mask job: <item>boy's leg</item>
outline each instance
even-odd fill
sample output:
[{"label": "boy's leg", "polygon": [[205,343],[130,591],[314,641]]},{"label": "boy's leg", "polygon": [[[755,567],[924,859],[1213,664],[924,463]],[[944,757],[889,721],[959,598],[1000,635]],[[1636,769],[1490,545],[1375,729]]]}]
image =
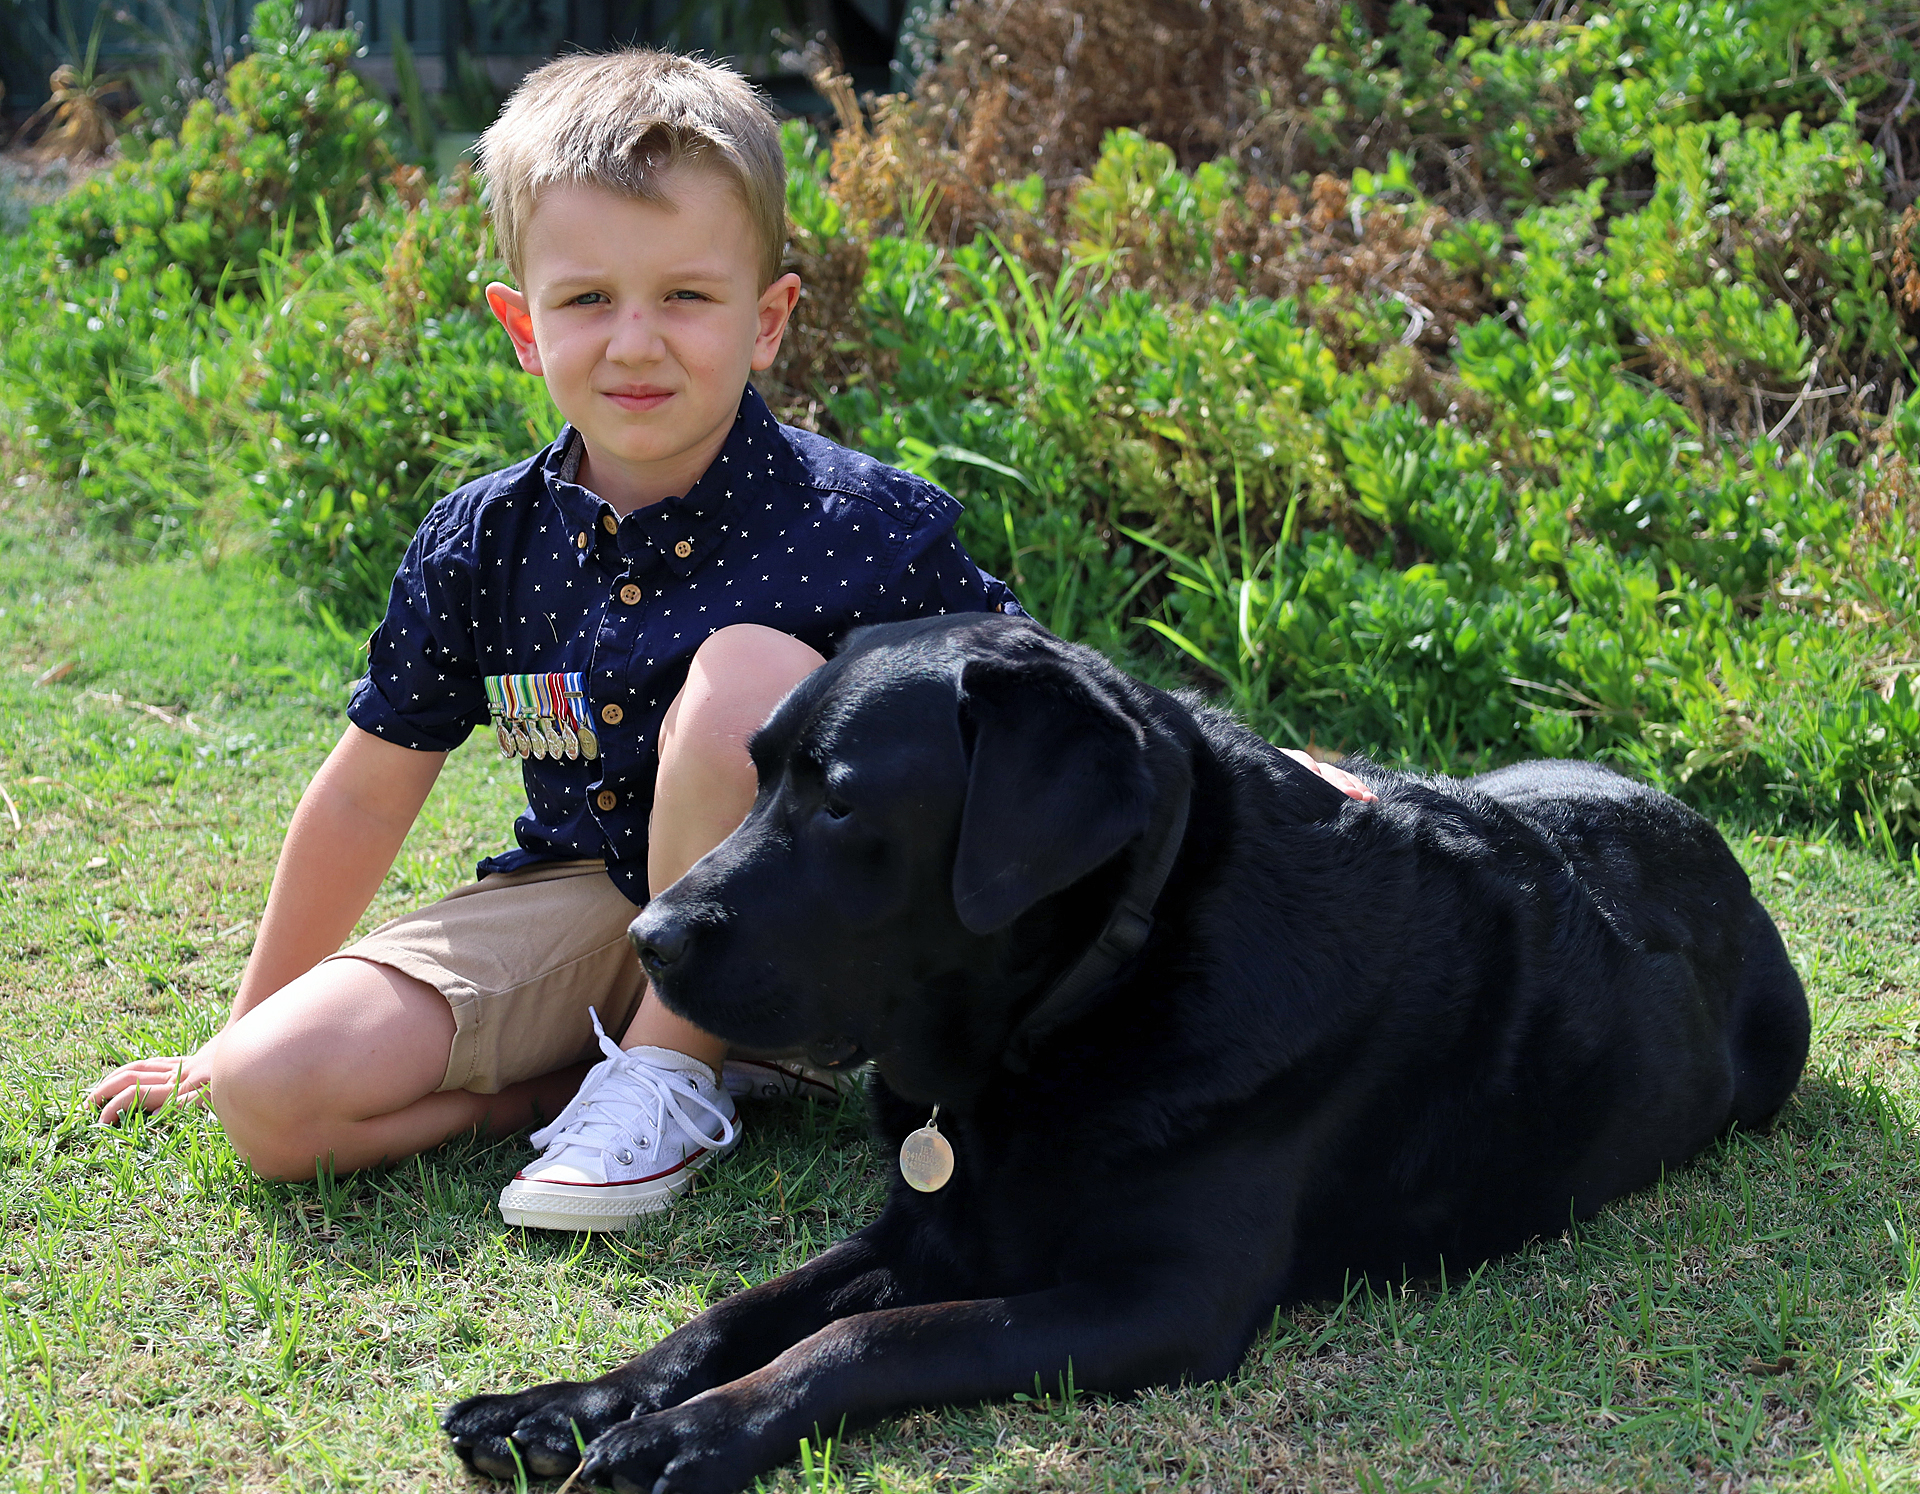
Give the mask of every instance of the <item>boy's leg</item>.
[{"label": "boy's leg", "polygon": [[[785,695],[825,660],[809,646],[771,628],[743,624],[719,630],[696,653],[685,685],[673,701],[662,725],[648,852],[649,892],[662,892],[741,823],[754,799],[757,781],[745,744]],[[717,1070],[726,1056],[726,1044],[668,1011],[649,988],[621,1040],[622,1048],[660,1047],[691,1056]]]},{"label": "boy's leg", "polygon": [[[531,1138],[541,1153],[506,1185],[500,1199],[501,1216],[512,1225],[570,1230],[622,1228],[637,1216],[665,1207],[690,1186],[696,1169],[732,1147],[736,1136],[734,1104],[721,1079],[727,1044],[675,1015],[647,988],[619,1046],[605,1042],[606,1061],[589,1072],[578,1094],[553,1124]],[[719,631],[702,645],[663,723],[649,837],[648,884],[656,892],[671,884],[742,822],[754,799],[755,779],[746,742],[792,686],[824,661],[813,649],[769,628],[743,625]]]},{"label": "boy's leg", "polygon": [[487,1094],[458,1090],[439,1092],[456,1028],[449,1002],[436,988],[391,967],[352,957],[323,962],[242,1017],[223,1033],[216,1048],[210,1090],[212,1105],[238,1152],[264,1177],[311,1180],[319,1162],[342,1173],[416,1154],[477,1126],[501,1135],[558,1112],[577,1088],[586,1066],[576,1065]]},{"label": "boy's leg", "polygon": [[464,885],[440,901],[394,920],[290,982],[228,1026],[211,1046],[209,1100],[238,1151],[264,1176],[311,1179],[317,1162],[343,1172],[408,1157],[476,1126],[501,1135],[555,1116],[578,1089],[595,1043],[588,1029],[590,1005],[618,1028],[636,1008],[644,981],[625,934],[634,909],[595,861],[546,863]]}]

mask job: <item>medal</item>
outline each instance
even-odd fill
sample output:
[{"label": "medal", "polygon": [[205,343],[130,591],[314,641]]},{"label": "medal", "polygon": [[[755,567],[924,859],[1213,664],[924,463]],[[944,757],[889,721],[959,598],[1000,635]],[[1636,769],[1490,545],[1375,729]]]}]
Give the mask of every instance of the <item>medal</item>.
[{"label": "medal", "polygon": [[916,1190],[925,1193],[937,1192],[948,1183],[954,1171],[955,1161],[951,1145],[938,1129],[937,1120],[939,1107],[935,1105],[928,1124],[906,1136],[899,1151],[899,1167],[904,1180]]},{"label": "medal", "polygon": [[548,759],[558,762],[565,753],[566,745],[558,723],[562,710],[557,676],[547,675],[541,681],[542,711],[540,725],[546,741]]},{"label": "medal", "polygon": [[497,742],[502,755],[509,758],[516,756],[514,739],[508,725],[508,715],[502,678],[495,676],[483,677],[483,685],[487,698]]},{"label": "medal", "polygon": [[580,709],[584,702],[584,675],[571,674],[564,677],[562,701],[566,718],[576,734],[581,756],[590,760],[598,757],[597,738]]},{"label": "medal", "polygon": [[598,738],[585,723],[581,709],[584,698],[584,673],[578,672],[485,676],[483,680],[497,740],[504,755],[524,759],[531,757],[547,761],[590,759],[598,757]]}]

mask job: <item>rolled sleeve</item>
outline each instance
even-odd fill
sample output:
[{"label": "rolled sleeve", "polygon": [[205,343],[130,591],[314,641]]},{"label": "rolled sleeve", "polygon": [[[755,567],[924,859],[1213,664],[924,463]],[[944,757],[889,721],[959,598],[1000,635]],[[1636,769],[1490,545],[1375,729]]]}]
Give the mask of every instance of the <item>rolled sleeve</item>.
[{"label": "rolled sleeve", "polygon": [[473,729],[489,720],[485,691],[474,654],[471,614],[471,558],[458,540],[444,539],[437,509],[415,534],[392,585],[386,615],[370,639],[368,673],[356,683],[348,707],[348,719],[365,731],[414,750],[449,751],[462,744]]},{"label": "rolled sleeve", "polygon": [[950,524],[934,524],[915,532],[904,546],[891,575],[884,584],[886,593],[899,599],[902,617],[968,612],[993,611],[1023,617],[1027,615],[1005,583],[982,570],[962,546]]}]

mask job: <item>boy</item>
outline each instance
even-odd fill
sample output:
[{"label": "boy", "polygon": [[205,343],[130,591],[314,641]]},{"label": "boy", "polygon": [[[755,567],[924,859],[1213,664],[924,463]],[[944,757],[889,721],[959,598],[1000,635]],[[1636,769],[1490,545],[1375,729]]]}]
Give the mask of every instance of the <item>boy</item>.
[{"label": "boy", "polygon": [[[396,1161],[475,1127],[502,1134],[559,1112],[500,1199],[506,1222],[559,1229],[617,1228],[670,1202],[738,1136],[720,1041],[672,1015],[649,991],[624,935],[634,912],[739,824],[755,794],[745,741],[778,701],[854,625],[955,610],[1019,610],[1007,588],[977,568],[952,535],[959,506],[933,486],[810,434],[776,425],[747,377],[773,363],[801,286],[779,268],[785,240],[783,159],[774,117],[737,74],[666,53],[564,57],[529,76],[479,146],[499,246],[519,285],[486,288],[523,368],[541,377],[568,425],[539,456],[465,486],[434,506],[402,562],[343,736],[296,808],[256,942],[225,1029],[196,1054],[126,1064],[91,1092],[104,1118],[198,1092],[258,1173],[290,1179]],[[335,954],[383,879],[449,751],[489,721],[503,750],[523,758],[529,806],[515,824],[519,848],[481,863],[479,881]]]}]

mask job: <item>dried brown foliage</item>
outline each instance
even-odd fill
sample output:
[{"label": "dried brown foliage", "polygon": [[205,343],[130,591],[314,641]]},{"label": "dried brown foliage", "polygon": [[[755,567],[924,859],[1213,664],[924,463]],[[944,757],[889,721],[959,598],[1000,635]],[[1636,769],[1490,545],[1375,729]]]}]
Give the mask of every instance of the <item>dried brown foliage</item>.
[{"label": "dried brown foliage", "polygon": [[44,121],[51,122],[34,147],[38,159],[96,159],[105,155],[118,137],[119,113],[131,91],[125,80],[117,77],[101,78],[90,70],[63,63],[53,71],[49,81],[49,100],[25,121],[17,135],[24,140]]},{"label": "dried brown foliage", "polygon": [[[1082,0],[959,0],[934,28],[940,57],[912,95],[857,101],[849,82],[816,53],[809,59],[815,83],[838,116],[830,183],[849,230],[836,242],[816,244],[797,234],[791,257],[807,288],[771,384],[791,403],[809,388],[885,373],[857,330],[864,243],[875,234],[912,230],[951,244],[990,230],[1045,277],[1085,247],[1069,207],[1109,131],[1126,127],[1168,146],[1182,168],[1225,156],[1250,182],[1213,221],[1210,256],[1169,240],[1160,214],[1134,213],[1100,247],[1111,284],[1194,305],[1239,293],[1295,297],[1345,364],[1380,350],[1379,318],[1362,312],[1366,301],[1399,301],[1406,316],[1389,336],[1430,356],[1443,352],[1457,322],[1489,309],[1478,280],[1451,270],[1429,252],[1448,215],[1436,208],[1353,207],[1341,178],[1318,175],[1305,198],[1278,183],[1308,161],[1301,148],[1307,106],[1318,93],[1303,68],[1337,17],[1334,0]],[[1037,172],[1045,188],[1038,213],[1023,207],[1010,189]]]},{"label": "dried brown foliage", "polygon": [[[784,419],[811,427],[816,423],[810,395],[816,388],[835,390],[862,373],[888,373],[875,365],[874,350],[861,345],[859,299],[867,264],[865,232],[820,239],[796,226],[790,239],[785,267],[800,274],[801,296],[775,363],[757,383]],[[868,226],[878,215],[872,206],[859,202],[860,169],[874,141],[848,79],[823,66],[815,74],[816,85],[834,106],[840,127],[833,153],[833,192],[852,222]],[[884,107],[893,107],[898,100],[885,100]]]},{"label": "dried brown foliage", "polygon": [[1888,534],[1902,532],[1920,538],[1920,475],[1907,460],[1896,451],[1888,449],[1883,452],[1872,481],[1862,494],[1859,511],[1860,537],[1870,545]]},{"label": "dried brown foliage", "polygon": [[860,117],[845,81],[818,54],[809,59],[816,83],[834,104],[843,129],[835,156],[835,181],[856,222],[890,226],[899,221],[903,202],[922,207],[934,236],[960,241],[982,226],[1005,232],[1022,227],[993,188],[1039,172],[1053,201],[1094,163],[1107,131],[1129,127],[1172,148],[1184,167],[1223,156],[1258,164],[1256,175],[1280,179],[1307,162],[1297,151],[1315,88],[1303,68],[1338,16],[1336,0],[1289,0],[1284,5],[1225,0],[958,0],[932,30],[940,60],[921,77],[915,96],[877,100],[871,128]]},{"label": "dried brown foliage", "polygon": [[[1399,302],[1406,315],[1398,342],[1435,354],[1444,352],[1459,321],[1483,315],[1490,303],[1475,277],[1461,274],[1432,255],[1433,243],[1451,219],[1438,207],[1355,206],[1348,183],[1325,173],[1315,176],[1305,200],[1289,188],[1250,184],[1241,199],[1225,204],[1213,226],[1210,274],[1203,280],[1151,255],[1151,243],[1130,250],[1119,262],[1114,281],[1168,299],[1196,302],[1241,294],[1295,298],[1345,367],[1377,344],[1365,329],[1364,302],[1384,299]],[[1154,226],[1143,215],[1128,226],[1147,232]]]},{"label": "dried brown foliage", "polygon": [[1287,141],[1295,132],[1311,93],[1303,67],[1339,15],[1333,0],[1097,0],[958,0],[934,28],[941,59],[921,80],[919,97],[935,140],[962,153],[977,183],[1039,170],[1050,184],[1064,184],[1094,161],[1106,130],[1128,126],[1173,148],[1184,165],[1241,152],[1257,140]]},{"label": "dried brown foliage", "polygon": [[1891,276],[1895,304],[1908,315],[1920,313],[1920,265],[1916,265],[1912,244],[1915,233],[1920,229],[1920,206],[1909,205],[1899,219],[1893,237]]}]

